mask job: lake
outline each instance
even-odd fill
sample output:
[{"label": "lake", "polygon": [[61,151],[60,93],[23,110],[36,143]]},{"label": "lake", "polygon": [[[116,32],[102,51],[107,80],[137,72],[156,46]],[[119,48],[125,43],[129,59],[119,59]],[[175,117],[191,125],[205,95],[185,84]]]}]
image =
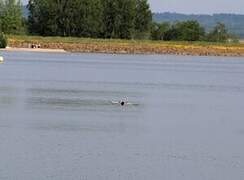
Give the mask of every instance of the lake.
[{"label": "lake", "polygon": [[[116,180],[194,180],[244,180],[244,175],[244,74],[244,58],[178,56],[156,55],[127,55],[54,53],[2,52],[6,62],[0,65],[0,179],[9,180]],[[110,102],[127,98],[133,104],[123,107]]]}]

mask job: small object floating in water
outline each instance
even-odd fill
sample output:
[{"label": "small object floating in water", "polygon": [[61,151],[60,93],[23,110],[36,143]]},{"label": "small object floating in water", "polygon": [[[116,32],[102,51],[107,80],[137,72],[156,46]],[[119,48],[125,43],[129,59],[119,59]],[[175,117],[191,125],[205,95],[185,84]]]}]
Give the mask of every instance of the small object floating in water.
[{"label": "small object floating in water", "polygon": [[3,63],[4,61],[3,57],[1,55],[0,57],[0,63]]},{"label": "small object floating in water", "polygon": [[131,103],[127,100],[121,100],[119,101],[111,101],[112,104],[116,104],[122,106],[132,105],[133,107],[133,105],[136,106],[140,104],[135,103]]}]

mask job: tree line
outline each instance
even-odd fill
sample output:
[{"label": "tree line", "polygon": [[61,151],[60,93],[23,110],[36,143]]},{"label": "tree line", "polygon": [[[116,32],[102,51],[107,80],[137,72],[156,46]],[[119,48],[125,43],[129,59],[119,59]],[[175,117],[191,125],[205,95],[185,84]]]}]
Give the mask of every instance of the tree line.
[{"label": "tree line", "polygon": [[9,34],[28,34],[46,36],[71,36],[78,37],[101,38],[132,39],[146,39],[172,41],[201,41],[224,42],[232,37],[228,32],[224,24],[218,22],[212,30],[208,32],[200,25],[198,21],[194,21],[190,20],[181,22],[171,23],[166,22],[160,23],[153,22],[152,15],[149,4],[147,0],[29,0],[28,6],[29,14],[28,19],[23,18],[22,11],[22,6],[20,0],[0,0],[0,31]]},{"label": "tree line", "polygon": [[154,13],[153,16],[153,20],[156,22],[174,22],[179,21],[196,20],[207,30],[205,31],[209,31],[217,24],[215,23],[221,22],[225,24],[229,31],[230,32],[237,35],[242,38],[244,38],[244,15],[240,14],[235,14],[223,13],[207,15],[197,14],[188,14],[190,15],[177,13],[163,12],[165,13]]},{"label": "tree line", "polygon": [[204,28],[200,25],[198,21],[194,20],[190,20],[186,21],[178,22],[172,24],[167,22],[159,23],[154,23],[152,27],[151,34],[151,36],[153,40],[178,41],[198,41],[219,42],[225,42],[230,39],[233,41],[238,40],[236,39],[238,38],[233,35],[229,34],[225,24],[221,23],[217,23],[214,27],[213,29],[208,32],[206,32]]},{"label": "tree line", "polygon": [[29,24],[29,31],[32,33],[47,36],[75,36],[80,37],[103,38],[111,38],[130,39],[150,32],[150,30],[152,19],[152,14],[147,0],[58,0],[30,0],[28,6],[30,13],[28,20]]}]

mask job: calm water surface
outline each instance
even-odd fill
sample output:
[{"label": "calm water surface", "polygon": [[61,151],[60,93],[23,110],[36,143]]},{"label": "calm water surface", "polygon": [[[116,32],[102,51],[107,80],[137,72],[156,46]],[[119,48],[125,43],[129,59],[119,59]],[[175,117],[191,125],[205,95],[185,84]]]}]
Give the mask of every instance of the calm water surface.
[{"label": "calm water surface", "polygon": [[[222,180],[244,180],[244,58],[209,57],[194,57],[147,55],[115,55],[93,54],[68,54],[13,52],[3,53],[6,62],[0,65],[0,179],[7,180],[130,180]],[[125,107],[111,104],[111,100],[119,100],[126,97],[135,104]]]}]

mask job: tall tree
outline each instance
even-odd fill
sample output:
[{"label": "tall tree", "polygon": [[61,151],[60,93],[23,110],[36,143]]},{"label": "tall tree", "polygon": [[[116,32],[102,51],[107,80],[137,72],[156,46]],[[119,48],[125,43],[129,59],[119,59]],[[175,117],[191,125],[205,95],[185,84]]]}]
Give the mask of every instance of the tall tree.
[{"label": "tall tree", "polygon": [[152,23],[152,12],[151,12],[149,4],[147,0],[136,0],[136,6],[135,23],[135,30],[138,37],[143,36],[140,38],[144,38],[145,34],[150,32]]},{"label": "tall tree", "polygon": [[21,4],[20,0],[16,1],[17,0],[0,0],[0,31],[2,31],[6,33],[19,33],[21,30],[22,32],[23,23],[22,19],[23,21],[22,13]]},{"label": "tall tree", "polygon": [[178,35],[177,40],[186,41],[197,41],[201,40],[204,36],[204,28],[202,27],[201,26],[198,21],[192,20],[188,20],[190,21],[179,22],[175,24],[175,26],[178,32]]},{"label": "tall tree", "polygon": [[118,2],[117,12],[115,26],[115,36],[116,38],[125,39],[130,39],[133,37],[134,29],[135,11],[135,1],[133,0],[117,0]]},{"label": "tall tree", "polygon": [[[30,31],[41,35],[75,36],[84,37],[92,37],[113,38],[130,39],[134,37],[135,29],[139,32],[147,32],[150,30],[151,14],[147,0],[51,0],[29,0],[29,5],[28,5],[30,13],[29,19]],[[139,13],[144,13],[143,15],[139,17]]]},{"label": "tall tree", "polygon": [[136,5],[135,0],[103,0],[103,25],[104,29],[103,33],[105,38],[115,38],[128,39],[132,38],[134,31],[135,10]]},{"label": "tall tree", "polygon": [[71,36],[96,37],[100,34],[101,25],[102,21],[101,1],[99,0],[52,0],[54,1],[46,0],[30,0],[28,5],[30,12],[29,20],[30,26],[30,32],[45,35]]},{"label": "tall tree", "polygon": [[226,27],[225,24],[218,22],[220,23],[217,23],[215,27],[213,29],[207,36],[207,40],[209,41],[216,42],[226,42],[227,40],[230,36]]},{"label": "tall tree", "polygon": [[164,23],[153,23],[152,27],[151,34],[153,40],[166,40],[166,36],[170,29],[171,28],[170,23],[166,22]]},{"label": "tall tree", "polygon": [[117,18],[118,5],[118,1],[116,0],[103,0],[103,4],[102,2],[103,8],[103,36],[106,38],[113,38],[115,35],[115,25]]},{"label": "tall tree", "polygon": [[75,34],[78,36],[87,37],[100,37],[102,32],[102,4],[100,0],[76,0],[78,5],[79,6],[75,6],[78,10],[73,12],[74,16],[72,19],[75,26],[76,26],[76,30]]},{"label": "tall tree", "polygon": [[[57,24],[55,23],[54,22],[56,18],[51,16],[55,16],[55,10],[57,8],[53,9],[51,8],[50,1],[48,0],[29,0],[28,8],[30,13],[29,14],[28,20],[29,24],[29,31],[32,33],[42,35],[52,35],[54,31],[55,32],[57,28]],[[53,10],[54,11],[52,14],[51,10]]]}]

